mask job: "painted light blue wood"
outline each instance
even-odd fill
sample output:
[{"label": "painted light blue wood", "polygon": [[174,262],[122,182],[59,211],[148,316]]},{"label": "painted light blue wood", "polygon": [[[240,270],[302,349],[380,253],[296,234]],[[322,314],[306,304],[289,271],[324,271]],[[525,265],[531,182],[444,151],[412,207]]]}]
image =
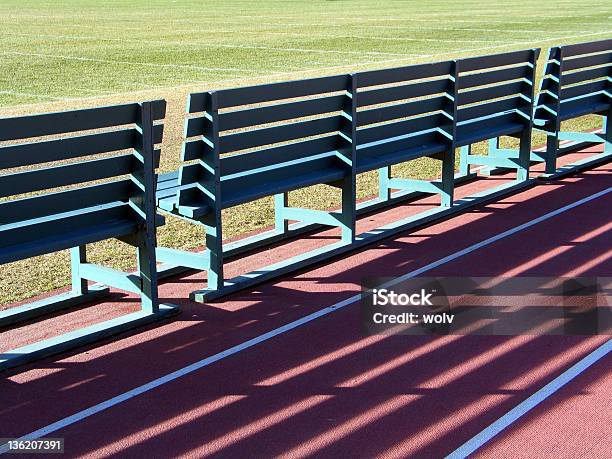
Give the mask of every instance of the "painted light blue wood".
[{"label": "painted light blue wood", "polygon": [[[208,273],[208,287],[193,297],[198,300],[217,297],[261,279],[301,267],[310,260],[328,257],[337,250],[336,246],[318,251],[314,254],[294,257],[275,269],[260,268],[235,280],[225,282],[223,274],[224,258],[283,239],[322,225],[340,226],[341,238],[338,247],[349,246],[356,236],[354,228],[358,207],[355,202],[355,180],[357,173],[379,169],[380,194],[375,201],[359,208],[364,211],[382,206],[388,201],[398,202],[391,194],[391,188],[401,189],[401,196],[420,196],[424,193],[440,194],[441,209],[453,207],[455,149],[462,146],[468,154],[462,160],[461,177],[471,179],[469,147],[471,143],[504,135],[515,135],[521,139],[521,149],[514,158],[487,159],[488,163],[515,167],[519,181],[527,181],[533,106],[533,82],[538,49],[513,53],[353,74],[191,95],[188,105],[182,160],[199,162],[182,165],[178,175],[163,180],[156,197],[160,208],[203,227],[207,250],[194,257],[158,248],[158,256],[166,262],[165,273],[177,273],[180,264],[205,267]],[[274,195],[275,209],[275,230],[223,248],[221,209]],[[342,190],[342,206],[338,213],[289,208],[287,197],[289,191],[321,183],[337,187]],[[441,181],[423,182],[391,177],[390,166],[425,156],[442,161]],[[297,224],[289,225],[287,220],[298,220]]]},{"label": "painted light blue wood", "polygon": [[350,252],[386,238],[403,231],[447,218],[452,215],[463,212],[470,208],[535,185],[535,180],[528,179],[523,181],[510,182],[487,191],[468,196],[457,201],[453,207],[438,207],[414,216],[408,217],[376,229],[357,235],[353,244],[340,241],[262,268],[226,281],[222,288],[213,290],[209,289],[204,289],[192,292],[190,298],[197,302],[207,302],[272,279],[321,262],[326,259]]},{"label": "painted light blue wood", "polygon": [[[186,119],[182,160],[199,162],[181,166],[172,196],[171,187],[158,188],[157,204],[160,208],[202,226],[207,250],[198,257],[158,248],[158,257],[170,263],[204,267],[208,273],[208,289],[216,290],[224,284],[221,210],[267,196],[274,196],[276,229],[281,234],[287,234],[289,220],[297,220],[310,224],[322,224],[340,227],[341,240],[349,243],[354,239],[356,171],[355,166],[355,101],[351,96],[353,90],[353,77],[347,75],[211,92],[201,95],[191,95],[187,112],[197,114]],[[317,184],[326,184],[341,189],[342,205],[338,213],[291,208],[287,204],[287,192]]]},{"label": "painted light blue wood", "polygon": [[[162,315],[157,295],[157,277],[155,253],[155,227],[163,223],[163,218],[155,213],[156,168],[159,162],[159,151],[154,146],[162,141],[163,125],[159,122],[165,115],[165,100],[59,113],[0,119],[0,141],[27,140],[15,146],[0,143],[0,197],[5,198],[0,207],[0,264],[71,248],[72,291],[0,313],[0,326],[8,326],[76,305],[100,299],[109,294],[108,285],[141,296],[140,312],[5,353],[0,356],[0,369],[7,368],[99,339],[162,317],[176,308],[164,306]],[[116,238],[135,246],[139,268],[136,273],[126,273],[87,262],[86,244]],[[74,161],[50,167],[45,163],[59,159]],[[83,136],[79,132],[91,129],[102,131]],[[102,152],[109,154],[103,159],[89,158]],[[38,196],[22,198],[23,193],[39,192]],[[27,171],[12,172],[13,167],[28,167]],[[107,183],[91,185],[90,182],[105,179]],[[56,187],[69,187],[69,190],[55,191]],[[54,135],[52,140],[47,140],[46,135]]]},{"label": "painted light blue wood", "polygon": [[[454,147],[453,130],[456,98],[454,79],[455,62],[450,61],[433,64],[421,64],[402,68],[401,72],[387,69],[356,74],[357,88],[355,95],[358,107],[362,108],[356,115],[357,133],[357,169],[359,173],[378,169],[379,179],[379,199],[389,199],[391,188],[440,194],[442,207],[452,206],[454,182]],[[442,178],[438,181],[421,181],[391,178],[391,166],[423,157],[439,159],[442,163]]]},{"label": "painted light blue wood", "polygon": [[[539,48],[508,53],[390,69],[192,95],[188,103],[183,160],[199,162],[183,165],[178,174],[163,180],[158,190],[158,207],[203,227],[209,249],[198,254],[182,254],[164,249],[157,249],[166,264],[160,270],[164,276],[182,271],[180,264],[205,267],[208,272],[208,287],[191,295],[197,302],[212,299],[308,265],[359,246],[360,235],[355,235],[355,216],[402,201],[432,193],[441,195],[440,208],[389,226],[394,229],[412,227],[454,212],[454,187],[457,182],[473,179],[469,166],[476,164],[492,169],[509,168],[516,170],[516,182],[493,191],[460,200],[460,206],[474,205],[487,199],[532,185],[529,175],[530,162],[539,154],[531,154],[531,131],[533,126],[535,74]],[[339,242],[307,254],[301,254],[273,266],[264,267],[230,280],[224,280],[223,265],[226,258],[326,226],[340,226],[342,236]],[[274,195],[275,211],[275,229],[226,245],[222,244],[220,209]],[[287,192],[318,183],[325,183],[342,189],[342,208],[338,212],[318,211],[288,207]],[[426,156],[442,161],[442,176],[440,181],[419,181],[390,176],[390,166]],[[356,173],[379,170],[379,198],[355,205],[354,195]],[[601,71],[575,77],[578,86],[565,93],[573,101],[602,89],[602,84],[591,85],[586,78]],[[518,151],[498,148],[501,135],[519,138]],[[472,155],[472,143],[488,141],[491,153],[485,157]],[[459,175],[454,172],[456,148],[461,150]],[[374,231],[378,235],[388,235],[387,228]],[[601,57],[587,62],[599,62]],[[287,220],[299,221],[290,225]]]},{"label": "painted light blue wood", "polygon": [[[545,174],[552,178],[557,177],[557,158],[565,149],[558,143],[562,140],[569,140],[575,143],[571,150],[587,146],[591,143],[604,143],[604,152],[612,151],[609,145],[611,135],[607,123],[612,110],[612,39],[554,47],[549,50],[534,110],[534,128],[547,134],[546,152],[542,153],[532,153],[531,162],[545,162]],[[561,122],[589,114],[602,115],[602,129],[601,136],[591,133],[561,132]],[[495,155],[498,151],[498,145],[491,145],[490,154]],[[593,164],[597,163],[602,155],[595,155]],[[560,172],[567,173],[569,167],[565,166]],[[492,172],[501,172],[501,170],[492,169]]]},{"label": "painted light blue wood", "polygon": [[[539,48],[490,56],[458,60],[458,102],[457,145],[461,147],[461,171],[468,171],[470,164],[486,165],[492,168],[503,167],[516,170],[516,178],[520,181],[526,180],[529,174],[531,143],[531,132],[533,124],[534,91],[537,59],[539,55]],[[515,158],[509,158],[498,154],[498,139],[502,136],[511,136],[519,139],[519,151]],[[488,155],[484,156],[472,155],[470,145],[482,141],[488,141],[489,149]]]}]

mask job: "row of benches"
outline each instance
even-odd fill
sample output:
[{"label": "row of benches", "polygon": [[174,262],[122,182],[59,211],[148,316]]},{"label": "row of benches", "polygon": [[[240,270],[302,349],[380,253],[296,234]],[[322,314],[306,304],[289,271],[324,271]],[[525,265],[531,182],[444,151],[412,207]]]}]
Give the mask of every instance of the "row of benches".
[{"label": "row of benches", "polygon": [[[176,308],[158,303],[157,278],[187,268],[207,271],[207,286],[191,295],[196,302],[212,299],[386,237],[393,233],[440,218],[529,184],[530,162],[545,161],[547,174],[555,174],[559,140],[604,141],[604,153],[575,165],[579,168],[607,160],[612,153],[611,118],[612,40],[551,48],[537,101],[534,97],[537,49],[352,74],[193,94],[189,99],[181,166],[177,171],[156,177],[165,113],[165,100],[59,113],[0,119],[0,169],[8,171],[0,176],[0,264],[71,248],[72,291],[0,313],[0,327],[99,298],[108,292],[106,285],[137,294],[143,299],[141,311],[3,354],[0,358],[0,369],[72,347],[175,312]],[[322,226],[339,227],[340,241],[227,281],[223,271],[225,258]],[[268,196],[274,196],[276,221],[275,229],[230,245],[223,245],[221,210]],[[440,207],[364,234],[355,234],[356,215],[424,194],[440,194]],[[195,253],[156,246],[155,232],[164,219],[156,213],[156,205],[163,211],[204,227],[206,251]],[[132,274],[89,263],[85,244],[112,238],[119,239],[135,247],[139,270]],[[516,181],[461,201],[453,198],[455,183],[472,178],[470,165],[516,170]],[[336,212],[288,207],[287,192],[317,184],[327,184],[342,191],[341,207]],[[441,180],[426,181],[391,176],[390,166],[425,156],[442,162]],[[561,134],[560,121],[592,113],[607,116],[603,134]],[[356,174],[378,170],[380,191],[377,199],[356,205]],[[531,132],[534,125],[549,135],[546,153],[531,152]],[[519,138],[519,150],[500,149],[497,141],[502,135]],[[489,140],[489,155],[472,155],[471,144]],[[461,149],[460,173],[455,175],[455,150]]]}]

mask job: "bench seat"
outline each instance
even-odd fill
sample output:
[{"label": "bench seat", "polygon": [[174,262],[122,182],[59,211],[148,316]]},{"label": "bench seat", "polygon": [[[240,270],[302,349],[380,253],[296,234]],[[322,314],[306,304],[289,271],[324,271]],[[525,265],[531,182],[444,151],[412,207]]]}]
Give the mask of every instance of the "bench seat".
[{"label": "bench seat", "polygon": [[[138,229],[138,221],[134,218],[132,209],[126,202],[114,202],[81,210],[43,217],[0,226],[0,263],[6,263],[22,259],[68,249],[77,245],[83,245],[112,238],[118,238],[132,234]],[[162,215],[156,215],[156,226],[162,226],[165,221]]]},{"label": "bench seat", "polygon": [[[423,142],[405,149],[401,149],[391,152],[385,152],[382,154],[377,148],[357,149],[357,164],[356,166],[357,173],[361,173],[412,160],[448,150],[448,142],[439,139],[427,142]],[[384,149],[384,143],[380,146]]]},{"label": "bench seat", "polygon": [[[340,180],[345,176],[346,172],[335,152],[329,152],[324,154],[302,160],[284,164],[277,167],[264,168],[247,173],[242,173],[226,176],[221,179],[222,192],[221,197],[222,208],[227,208],[275,194],[287,192],[317,184],[334,182]],[[177,199],[177,192],[179,188],[178,171],[167,174],[160,175],[157,190],[157,205],[163,210],[175,213],[188,218],[199,218],[211,211],[211,206],[200,200],[187,200],[179,206]],[[187,186],[182,186],[183,191],[196,186],[192,184]],[[282,167],[282,173],[278,173]]]},{"label": "bench seat", "polygon": [[276,194],[287,192],[317,184],[323,184],[341,180],[346,174],[346,168],[342,166],[341,161],[333,151],[317,156],[278,165],[278,167],[263,168],[249,173],[243,173],[222,177],[221,181],[222,191],[221,196],[223,209],[229,207]]},{"label": "bench seat", "polygon": [[[4,225],[0,226],[0,239],[9,246],[0,247],[0,263],[6,263],[22,259],[54,252],[111,238],[121,237],[134,233],[137,229],[137,221],[128,217],[128,212],[132,212],[128,205],[124,203],[115,203],[73,213],[69,216],[63,214],[26,221],[18,224]],[[33,240],[26,237],[19,237],[27,233],[42,235]],[[10,243],[24,238],[23,242]]]},{"label": "bench seat", "polygon": [[[564,121],[591,114],[605,114],[610,108],[611,102],[604,96],[598,96],[584,100],[578,99],[562,103],[559,116],[560,121]],[[543,120],[535,119],[534,124],[539,127],[554,123],[554,119],[548,120]]]},{"label": "bench seat", "polygon": [[476,122],[459,126],[458,125],[456,141],[457,146],[463,146],[468,145],[493,138],[520,132],[525,129],[525,123],[520,121],[515,117],[501,121],[492,121],[496,118],[491,119],[492,122]]}]

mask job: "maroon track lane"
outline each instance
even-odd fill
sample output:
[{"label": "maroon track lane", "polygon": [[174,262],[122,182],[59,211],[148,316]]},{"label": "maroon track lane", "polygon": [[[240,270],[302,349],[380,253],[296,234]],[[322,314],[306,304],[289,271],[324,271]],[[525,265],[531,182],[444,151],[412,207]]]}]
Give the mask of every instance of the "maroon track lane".
[{"label": "maroon track lane", "polygon": [[478,452],[477,457],[518,458],[552,457],[559,458],[565,457],[598,458],[610,457],[612,450],[612,400],[610,393],[612,386],[612,366],[609,357],[598,362],[525,416],[522,420],[501,434]]},{"label": "maroon track lane", "polygon": [[[262,457],[271,455],[374,456],[439,456],[459,446],[605,340],[601,337],[361,337],[357,304],[203,369],[53,434],[66,438],[66,451],[70,456],[205,455]],[[402,235],[322,267],[232,296],[228,301],[201,306],[184,303],[184,313],[174,322],[67,357],[47,360],[0,382],[0,431],[4,437],[22,435],[200,359],[348,297],[357,292],[360,279],[373,274],[400,275],[610,186],[609,165],[598,169],[555,184],[535,188],[408,235]],[[609,214],[612,198],[608,195],[434,270],[427,275],[493,276],[498,275],[611,275]],[[163,286],[161,295],[177,298],[192,289],[198,273]]]}]

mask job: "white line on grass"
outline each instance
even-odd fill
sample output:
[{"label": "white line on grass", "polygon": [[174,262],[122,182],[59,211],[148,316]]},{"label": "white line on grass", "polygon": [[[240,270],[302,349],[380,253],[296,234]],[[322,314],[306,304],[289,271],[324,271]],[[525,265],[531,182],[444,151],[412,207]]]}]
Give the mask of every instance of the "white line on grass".
[{"label": "white line on grass", "polygon": [[[144,66],[166,68],[182,68],[201,71],[218,73],[237,72],[254,72],[251,70],[242,69],[236,68],[225,68],[205,67],[186,64],[166,64],[146,62],[125,61],[74,56],[40,53],[35,53],[15,51],[1,51],[2,54],[7,55],[38,57],[65,60],[72,60],[101,63],[126,65]],[[124,41],[123,39],[119,39],[119,41]]]},{"label": "white line on grass", "polygon": [[[338,54],[365,55],[406,56],[411,54],[371,51],[349,51],[335,50],[313,49],[289,47],[273,47],[261,45],[247,45],[231,44],[209,43],[195,43],[191,44],[183,42],[176,42],[161,40],[147,40],[130,38],[128,41],[159,46],[162,45],[170,45],[191,46],[203,48],[219,48],[242,49],[251,49],[268,50],[284,52],[324,53]],[[89,40],[119,42],[126,42],[125,38],[114,38],[94,36],[70,35],[36,34],[37,35],[6,32],[2,32],[2,34],[10,36],[37,37],[76,40]],[[154,65],[173,66],[173,64],[156,64]]]},{"label": "white line on grass", "polygon": [[466,458],[537,406],[612,351],[612,338],[578,362],[507,413],[447,456],[446,459],[459,459]]},{"label": "white line on grass", "polygon": [[31,93],[20,92],[8,90],[0,90],[0,94],[12,95],[15,96],[22,97],[37,98],[53,100],[62,101],[68,101],[77,100],[79,99],[74,99],[62,97],[58,97]]},{"label": "white line on grass", "polygon": [[[398,26],[376,25],[368,25],[367,28],[377,28],[393,30],[397,29],[401,29],[409,31],[462,31],[485,32],[510,33],[520,34],[531,33],[548,34],[550,31],[539,29],[509,29],[470,27],[456,26],[458,27],[446,26]],[[224,28],[225,29],[207,30],[209,34],[221,33],[226,34],[234,33],[243,34],[268,35],[270,36],[274,35],[307,37],[312,38],[314,34],[310,34],[282,31],[232,29]],[[129,30],[134,31],[146,32],[146,24],[141,27],[120,27],[97,25],[95,29],[116,32],[120,32]],[[185,34],[201,34],[201,29],[180,29],[170,28],[166,32],[179,32]],[[81,24],[67,24],[62,27],[70,29],[77,28],[85,28],[91,31],[91,25]],[[239,26],[244,25],[231,22],[215,22],[215,25],[226,24],[232,26]],[[327,38],[340,37],[340,35],[326,35],[317,33],[315,37],[323,37]],[[34,37],[41,35],[35,34],[23,34]],[[161,28],[156,30],[158,31],[165,32]],[[370,38],[382,38],[380,37],[367,37]],[[597,24],[589,23],[591,26]],[[260,22],[256,25],[262,25]],[[134,38],[130,36],[130,40]]]},{"label": "white line on grass", "polygon": [[[386,37],[366,35],[357,35],[349,33],[341,34],[316,34],[317,39],[323,38],[328,39],[352,39],[394,41],[426,42],[453,43],[503,43],[503,40],[487,39],[471,39],[467,38],[463,39],[459,38],[455,39],[415,37]],[[312,33],[289,32],[283,31],[251,30],[239,30],[231,31],[219,29],[221,30],[207,30],[208,34],[251,34],[263,37],[280,35],[286,37],[306,38],[313,39]],[[75,39],[105,41],[124,41],[124,38],[117,38],[86,36],[65,35],[59,34],[48,35],[8,32],[3,32],[3,35],[32,38],[50,38]],[[196,41],[182,42],[162,40],[155,41],[130,37],[130,42],[148,43],[150,44],[177,45],[187,48],[192,48],[218,46]],[[123,28],[107,27],[101,26],[96,28],[100,30],[109,30],[117,32],[124,30]],[[434,30],[487,31],[480,29],[431,29]],[[180,33],[199,33],[199,30],[186,30],[182,29]],[[496,29],[488,29],[489,31],[506,32],[506,30]],[[423,31],[423,28],[418,29],[414,28],[413,31]],[[539,33],[546,33],[543,30]]]},{"label": "white line on grass", "polygon": [[[432,54],[423,54],[397,59],[380,60],[335,66],[313,68],[287,72],[280,72],[262,75],[262,79],[269,81],[275,78],[285,76],[294,76],[325,72],[333,70],[354,70],[365,67],[369,67],[375,64],[408,63],[426,58],[431,58],[448,56],[454,53],[459,54],[497,49],[501,50],[506,48],[525,45],[533,45],[558,40],[583,38],[596,35],[612,34],[612,32],[608,31],[560,37],[547,38],[533,41],[525,41],[510,43],[503,45],[498,45],[460,50],[455,50],[447,52]],[[193,88],[198,83],[208,85],[237,83],[253,81],[255,77],[242,77],[238,78],[228,79],[213,81],[202,81],[195,84],[191,83],[162,87],[164,91],[183,88]],[[103,94],[95,96],[72,99],[82,101],[95,100],[101,97],[113,97],[127,95],[133,96],[144,93],[150,93],[150,90],[137,90]],[[4,107],[0,107],[2,109],[19,108],[30,106],[39,106],[42,104],[21,104]]]},{"label": "white line on grass", "polygon": [[[357,18],[344,22],[339,22],[334,19],[334,22],[289,22],[279,19],[279,22],[271,22],[257,21],[257,25],[263,25],[283,27],[319,27],[363,25],[365,27],[372,27],[368,22],[403,22],[408,23],[412,22],[431,23],[440,23],[440,21],[445,21],[451,23],[482,24],[483,23],[512,24],[520,24],[541,25],[543,20],[496,20],[488,18],[476,19],[433,18],[419,18],[411,17],[409,18],[375,19]],[[198,22],[191,19],[176,19],[163,21],[166,24],[185,24],[197,26]],[[248,25],[252,23],[252,16],[250,21],[242,23],[230,22],[225,23],[232,25]],[[264,19],[272,20],[276,17],[264,17]],[[595,23],[602,26],[606,23]],[[295,20],[300,18],[291,18]]]},{"label": "white line on grass", "polygon": [[[161,377],[76,413],[23,436],[18,440],[35,440],[58,431],[108,409],[173,381],[236,354],[323,317],[360,300],[362,294],[356,294],[342,301],[239,344]],[[612,191],[612,186],[606,189],[586,197],[484,240],[396,278],[384,284],[383,287],[389,287],[432,270],[438,267],[497,242],[591,201],[599,198]],[[0,445],[0,454],[8,452],[8,444]]]}]

